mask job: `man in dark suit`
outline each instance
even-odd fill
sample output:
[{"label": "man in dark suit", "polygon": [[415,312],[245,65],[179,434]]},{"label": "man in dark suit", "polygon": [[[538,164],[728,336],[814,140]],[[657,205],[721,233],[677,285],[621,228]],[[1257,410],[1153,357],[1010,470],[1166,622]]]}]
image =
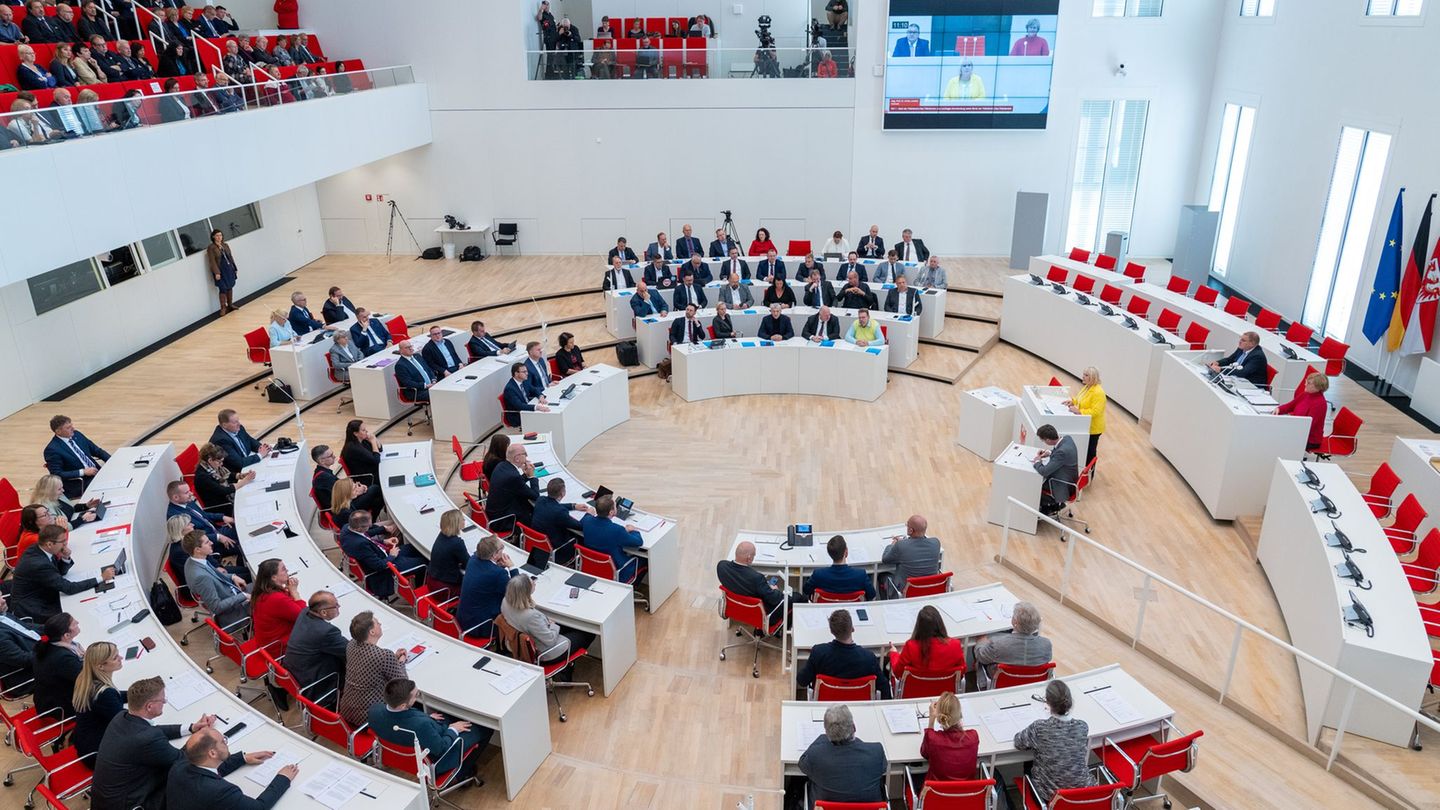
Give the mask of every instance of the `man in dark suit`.
[{"label": "man in dark suit", "polygon": [[[283,665],[294,677],[308,699],[317,699],[342,686],[348,641],[333,623],[340,610],[338,598],[328,590],[318,590],[309,598],[306,609],[297,618],[287,642]],[[333,698],[327,702],[333,707],[336,703]]]},{"label": "man in dark suit", "polygon": [[538,480],[534,475],[534,466],[529,462],[525,445],[514,441],[506,451],[506,462],[497,465],[491,478],[490,492],[485,507],[488,518],[492,521],[511,515],[519,522],[532,526],[533,505],[539,494]]},{"label": "man in dark suit", "polygon": [[[164,713],[166,708],[164,679],[156,676],[132,682],[126,692],[127,711],[116,715],[107,727],[94,762],[94,774],[91,789],[91,810],[161,810],[167,806],[165,796],[167,780],[172,766],[183,759],[182,751],[169,743],[183,734],[179,725],[154,725],[153,721]],[[188,726],[190,733],[214,726],[216,717],[208,714]],[[187,801],[171,807],[205,806]]]},{"label": "man in dark suit", "polygon": [[692,256],[704,256],[704,249],[699,239],[693,236],[691,225],[687,224],[682,227],[683,235],[676,245],[676,256],[681,259],[686,259]]},{"label": "man in dark suit", "polygon": [[657,288],[673,288],[677,280],[668,263],[663,258],[654,257],[644,270],[643,278],[647,285]]},{"label": "man in dark suit", "polygon": [[757,337],[766,340],[786,340],[794,336],[793,324],[788,316],[782,314],[780,303],[771,303],[769,315],[763,316],[757,330]]},{"label": "man in dark suit", "polygon": [[416,357],[414,347],[409,340],[400,342],[399,349],[400,357],[394,365],[394,372],[397,385],[404,390],[406,397],[417,402],[427,402],[431,399],[428,389],[436,380],[421,357]]},{"label": "man in dark suit", "polygon": [[438,326],[432,326],[428,333],[429,340],[424,346],[421,352],[423,359],[436,379],[442,378],[454,373],[465,364],[454,347],[445,336],[442,328]]},{"label": "man in dark suit", "polygon": [[564,502],[567,486],[561,476],[552,476],[546,486],[545,493],[536,500],[533,510],[531,528],[546,535],[553,550],[553,561],[564,566],[570,566],[576,555],[575,542],[582,529],[580,522],[570,515],[571,511],[581,511],[591,515],[595,514],[594,507],[586,503]]},{"label": "man in dark suit", "polygon": [[812,597],[817,589],[833,594],[844,594],[863,591],[865,601],[872,600],[876,597],[876,590],[869,576],[864,569],[848,565],[848,547],[842,535],[835,535],[827,542],[826,551],[832,562],[832,566],[815,569],[803,584],[803,591],[807,597]]},{"label": "man in dark suit", "polygon": [[247,466],[257,463],[271,450],[270,445],[254,439],[242,425],[235,410],[226,408],[220,411],[217,417],[218,423],[210,438],[210,442],[226,451],[224,465],[237,475]]},{"label": "man in dark suit", "polygon": [[796,280],[801,280],[808,279],[812,270],[817,270],[821,273],[822,277],[825,275],[825,265],[823,261],[816,261],[813,254],[809,254],[795,270],[794,276]]},{"label": "man in dark suit", "polygon": [[837,609],[829,615],[829,627],[834,640],[816,645],[811,650],[809,657],[798,673],[798,684],[803,687],[813,687],[818,675],[842,679],[857,679],[875,676],[880,699],[887,700],[891,698],[889,679],[882,671],[879,658],[876,654],[853,643],[854,626],[851,613],[844,609]]},{"label": "man in dark suit", "polygon": [[355,310],[357,320],[350,328],[353,344],[367,356],[373,355],[381,351],[389,345],[392,338],[386,327],[379,319],[371,317],[369,310],[365,308]]},{"label": "man in dark suit", "polygon": [[636,255],[632,249],[628,248],[627,241],[624,237],[619,237],[616,246],[607,253],[607,261],[617,258],[621,258],[623,263],[630,264],[637,262],[638,260]]},{"label": "man in dark suit", "polygon": [[877,284],[894,283],[897,277],[906,272],[905,266],[899,263],[897,252],[892,248],[886,255],[886,260],[873,266],[873,270],[870,280]]},{"label": "man in dark suit", "polygon": [[1042,495],[1040,509],[1045,515],[1053,515],[1059,512],[1063,505],[1074,492],[1078,476],[1078,454],[1073,440],[1070,436],[1060,437],[1053,425],[1045,424],[1036,429],[1036,435],[1046,446],[1037,453],[1037,458],[1033,465],[1035,470],[1042,476]]},{"label": "man in dark suit", "polygon": [[307,299],[304,293],[298,291],[291,294],[292,305],[288,315],[288,321],[291,327],[297,335],[303,335],[318,330],[327,328],[327,324],[314,318],[307,306]]},{"label": "man in dark suit", "polygon": [[909,287],[907,278],[902,274],[896,278],[896,286],[888,291],[884,307],[884,311],[905,315],[918,315],[922,312],[923,304],[917,291]]},{"label": "man in dark suit", "polygon": [[802,293],[802,305],[811,307],[830,306],[834,304],[835,297],[834,288],[828,281],[824,280],[817,267],[810,275]]},{"label": "man in dark suit", "polygon": [[776,251],[770,249],[767,253],[765,261],[758,262],[754,277],[763,280],[767,283],[773,283],[773,278],[787,279],[784,263],[778,260]]},{"label": "man in dark suit", "polygon": [[33,651],[41,638],[35,623],[10,611],[4,594],[0,594],[0,689],[7,691],[17,689],[32,678]]},{"label": "man in dark suit", "polygon": [[912,230],[907,228],[902,231],[901,240],[895,244],[894,249],[901,261],[912,262],[925,262],[931,255],[922,240],[912,238]]},{"label": "man in dark suit", "polygon": [[860,280],[857,273],[851,272],[846,279],[846,283],[836,295],[836,301],[839,306],[850,308],[860,308],[865,307],[876,308],[875,297],[868,284]]},{"label": "man in dark suit", "polygon": [[724,229],[720,228],[715,231],[715,239],[709,244],[708,253],[709,257],[721,258],[732,255],[731,250],[738,251],[739,247],[737,243],[726,235]]},{"label": "man in dark suit", "polygon": [[131,45],[127,40],[122,39],[116,42],[116,54],[123,73],[122,80],[142,80],[154,77],[153,69],[147,60],[133,56]]},{"label": "man in dark suit", "polygon": [[470,326],[471,337],[467,343],[467,350],[472,360],[487,357],[513,352],[516,346],[514,341],[506,343],[499,341],[487,334],[484,322],[476,320]]},{"label": "man in dark suit", "polygon": [[229,27],[216,20],[214,6],[205,6],[201,16],[192,21],[193,32],[204,38],[214,38],[221,37],[229,31]]},{"label": "man in dark suit", "polygon": [[734,274],[738,274],[742,280],[749,280],[751,276],[749,264],[740,257],[740,250],[738,246],[732,246],[729,250],[728,257],[724,264],[718,268],[720,278],[728,278]]},{"label": "man in dark suit", "polygon": [[[340,479],[334,471],[336,463],[335,453],[328,445],[320,444],[311,449],[312,460],[316,466],[312,474],[312,486],[316,500],[322,509],[328,510],[332,508],[332,494],[335,483]],[[353,480],[353,497],[351,501],[351,508],[369,511],[373,514],[383,507],[383,489],[377,485],[369,485]]]},{"label": "man in dark suit", "polygon": [[583,534],[582,543],[587,549],[609,556],[615,571],[615,580],[629,584],[638,584],[647,572],[644,560],[625,550],[643,548],[643,537],[636,526],[626,523],[622,526],[611,519],[617,514],[614,495],[602,495],[595,500],[595,515],[585,515],[581,520]]},{"label": "man in dark suit", "polygon": [[345,555],[357,563],[365,575],[365,589],[379,599],[387,599],[395,593],[395,581],[387,566],[398,557],[398,547],[383,548],[377,540],[368,534],[372,521],[371,512],[358,509],[351,513],[348,523],[341,531],[338,541]]},{"label": "man in dark suit", "polygon": [[101,569],[99,579],[68,580],[65,576],[74,565],[68,543],[68,531],[53,524],[40,529],[38,541],[24,552],[17,563],[12,581],[10,598],[15,614],[41,624],[61,611],[60,594],[71,595],[94,589],[99,582],[113,580],[115,575],[114,566],[107,566]]},{"label": "man in dark suit", "polygon": [[637,287],[636,293],[631,297],[630,302],[632,313],[635,318],[643,318],[657,315],[662,317],[668,314],[669,309],[664,300],[656,293],[650,290],[646,281],[642,278]]},{"label": "man in dark suit", "polygon": [[802,329],[801,337],[807,340],[818,343],[826,340],[838,340],[840,336],[839,321],[832,314],[829,306],[822,305],[817,313],[810,316]]},{"label": "man in dark suit", "polygon": [[602,291],[627,289],[635,286],[631,271],[623,266],[624,262],[623,258],[615,254],[613,250],[610,259],[610,268],[606,273],[602,286]]},{"label": "man in dark suit", "polygon": [[214,545],[216,551],[220,556],[240,555],[241,553],[233,523],[233,518],[216,512],[208,512],[202,509],[194,497],[190,487],[184,480],[176,480],[167,484],[167,496],[169,500],[167,506],[166,519],[177,516],[184,516],[190,518],[193,528],[204,532]]},{"label": "man in dark suit", "polygon": [[[862,282],[869,282],[868,272],[865,265],[858,262],[858,253],[851,251],[848,257],[848,261],[840,265],[835,276],[835,281],[845,281],[848,277],[849,273],[856,272],[859,278]],[[808,278],[808,271],[804,276]]]},{"label": "man in dark suit", "polygon": [[677,310],[692,304],[700,308],[708,307],[708,298],[700,281],[696,278],[688,265],[682,268],[681,274],[682,284],[675,289],[672,300],[673,308]]},{"label": "man in dark suit", "polygon": [[384,685],[384,702],[375,704],[368,711],[369,726],[381,740],[400,746],[415,746],[429,751],[428,758],[437,773],[447,773],[457,768],[465,768],[461,775],[478,777],[476,751],[483,751],[492,734],[491,730],[473,726],[469,721],[455,721],[448,724],[415,706],[419,698],[419,691],[414,681],[407,678],[396,678]]},{"label": "man in dark suit", "polygon": [[36,0],[32,0],[27,7],[27,14],[21,25],[22,32],[28,39],[29,43],[33,44],[67,42],[73,40],[73,34],[67,36],[58,24],[50,17],[45,14],[45,4]]},{"label": "man in dark suit", "polygon": [[[719,584],[736,595],[761,599],[766,613],[774,620],[776,608],[787,603],[787,596],[782,588],[777,588],[778,576],[773,580],[751,567],[757,550],[751,541],[741,541],[736,547],[734,560],[722,560],[717,564],[716,571]],[[789,599],[799,602],[808,601],[798,595],[791,595]]]},{"label": "man in dark suit", "polygon": [[703,257],[700,254],[696,253],[691,255],[689,262],[681,265],[680,272],[681,277],[688,272],[694,275],[697,283],[701,285],[707,284],[713,281],[714,277],[711,271],[710,266],[703,261]]},{"label": "man in dark suit", "polygon": [[671,344],[696,343],[704,341],[707,337],[705,326],[696,316],[697,308],[695,304],[686,304],[685,317],[672,321],[669,332],[669,336]]},{"label": "man in dark suit", "polygon": [[1247,331],[1241,335],[1237,349],[1218,361],[1209,363],[1210,370],[1217,372],[1224,372],[1229,376],[1247,380],[1259,388],[1267,385],[1267,361],[1263,350],[1259,348],[1260,339],[1257,332]]},{"label": "man in dark suit", "polygon": [[90,440],[75,428],[69,416],[57,415],[51,418],[49,425],[54,436],[47,444],[43,453],[44,462],[49,473],[61,477],[65,496],[72,500],[77,499],[103,464],[110,459],[110,454]]},{"label": "man in dark suit", "polygon": [[879,259],[885,256],[886,252],[883,239],[879,235],[879,227],[872,224],[867,235],[861,239],[858,246],[859,257],[871,259]]},{"label": "man in dark suit", "polygon": [[517,362],[511,366],[511,378],[506,384],[502,392],[505,416],[511,426],[520,425],[519,411],[533,411],[548,412],[549,408],[542,393],[536,403],[531,403],[527,387],[528,370],[523,362]]},{"label": "man in dark suit", "polygon": [[298,766],[293,763],[281,767],[262,792],[255,798],[247,797],[237,785],[223,778],[245,765],[257,765],[275,756],[273,751],[231,752],[225,735],[214,728],[204,728],[195,732],[183,747],[183,758],[173,764],[169,772],[166,793],[169,808],[200,807],[209,810],[269,810],[282,798],[298,775]]},{"label": "man in dark suit", "polygon": [[657,234],[656,241],[649,244],[645,251],[645,259],[652,259],[658,256],[668,262],[674,259],[674,251],[672,246],[668,243],[668,238],[664,232]]},{"label": "man in dark suit", "polygon": [[524,362],[528,375],[524,383],[527,394],[533,398],[542,397],[546,388],[551,382],[550,366],[543,354],[541,344],[537,341],[529,341],[526,347],[526,356]]},{"label": "man in dark suit", "polygon": [[350,319],[355,316],[358,310],[338,286],[333,286],[329,289],[326,301],[322,307],[322,315],[326,323],[334,323]]},{"label": "man in dark suit", "polygon": [[909,27],[906,37],[897,40],[892,54],[892,58],[913,57],[922,57],[929,56],[929,41],[919,37],[920,26],[912,23]]}]

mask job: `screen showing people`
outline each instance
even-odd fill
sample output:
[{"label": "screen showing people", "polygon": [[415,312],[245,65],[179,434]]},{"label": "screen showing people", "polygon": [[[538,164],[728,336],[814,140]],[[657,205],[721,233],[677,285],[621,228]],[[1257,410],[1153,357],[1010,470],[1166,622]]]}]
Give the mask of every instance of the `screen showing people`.
[{"label": "screen showing people", "polygon": [[891,129],[1044,129],[1047,120],[1059,0],[890,0],[886,55],[884,128]]}]

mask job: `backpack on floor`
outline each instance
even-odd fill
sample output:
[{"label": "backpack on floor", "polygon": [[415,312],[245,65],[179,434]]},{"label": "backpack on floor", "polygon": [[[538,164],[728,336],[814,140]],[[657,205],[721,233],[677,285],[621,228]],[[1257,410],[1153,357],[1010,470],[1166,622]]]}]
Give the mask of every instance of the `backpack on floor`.
[{"label": "backpack on floor", "polygon": [[638,352],[638,348],[635,341],[622,341],[616,345],[617,360],[622,366],[631,367],[639,365]]},{"label": "backpack on floor", "polygon": [[460,255],[459,260],[463,262],[480,261],[485,258],[479,246],[471,245],[464,248]]},{"label": "backpack on floor", "polygon": [[432,247],[430,248],[425,248],[420,256],[420,258],[427,260],[438,260],[443,258],[443,250],[439,247]]}]

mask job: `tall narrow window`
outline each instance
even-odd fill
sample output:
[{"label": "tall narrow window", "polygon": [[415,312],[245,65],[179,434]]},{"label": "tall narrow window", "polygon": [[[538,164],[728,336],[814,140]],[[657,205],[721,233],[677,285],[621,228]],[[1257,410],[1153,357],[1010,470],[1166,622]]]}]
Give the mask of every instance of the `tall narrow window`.
[{"label": "tall narrow window", "polygon": [[1159,17],[1162,13],[1163,0],[1094,0],[1092,11],[1092,16],[1099,17]]},{"label": "tall narrow window", "polygon": [[1215,274],[1223,277],[1226,273],[1238,216],[1238,211],[1254,123],[1255,108],[1227,103],[1222,120],[1219,142],[1208,204],[1209,210],[1220,213],[1219,225],[1213,267]]},{"label": "tall narrow window", "polygon": [[1275,0],[1241,0],[1240,17],[1268,17],[1273,16]]},{"label": "tall narrow window", "polygon": [[1366,16],[1388,16],[1403,17],[1420,16],[1424,0],[1368,0],[1366,10]]},{"label": "tall narrow window", "polygon": [[1326,335],[1345,342],[1375,213],[1391,141],[1389,134],[1344,126],[1341,134],[1320,229],[1303,318],[1306,324],[1320,328]]},{"label": "tall narrow window", "polygon": [[1066,231],[1066,247],[1079,247],[1093,251],[1103,248],[1104,234],[1110,231],[1128,232],[1132,222],[1149,101],[1139,100],[1083,101],[1082,105],[1075,166]]}]

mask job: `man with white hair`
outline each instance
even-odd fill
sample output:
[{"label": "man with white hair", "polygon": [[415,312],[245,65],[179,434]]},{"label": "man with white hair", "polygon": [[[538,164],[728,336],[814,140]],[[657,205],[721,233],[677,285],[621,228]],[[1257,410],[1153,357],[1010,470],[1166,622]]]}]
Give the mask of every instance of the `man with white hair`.
[{"label": "man with white hair", "polygon": [[831,705],[824,713],[825,734],[817,737],[799,758],[799,769],[809,780],[811,801],[822,800],[836,802],[876,802],[885,800],[885,783],[888,771],[888,765],[883,746],[877,742],[864,742],[856,738],[854,719],[848,705]]},{"label": "man with white hair", "polygon": [[1039,634],[1041,618],[1037,608],[1031,602],[1021,601],[1015,604],[1012,613],[1012,632],[982,637],[977,640],[972,654],[971,669],[976,670],[980,686],[984,688],[994,681],[996,663],[1018,666],[1038,666],[1052,661],[1052,642]]},{"label": "man with white hair", "polygon": [[[936,538],[927,536],[928,520],[917,514],[907,518],[905,535],[894,537],[882,553],[882,563],[896,566],[894,573],[881,573],[881,594],[893,593],[896,598],[902,598],[910,578],[939,574],[942,554],[940,541]],[[887,581],[891,587],[885,587]]]}]

